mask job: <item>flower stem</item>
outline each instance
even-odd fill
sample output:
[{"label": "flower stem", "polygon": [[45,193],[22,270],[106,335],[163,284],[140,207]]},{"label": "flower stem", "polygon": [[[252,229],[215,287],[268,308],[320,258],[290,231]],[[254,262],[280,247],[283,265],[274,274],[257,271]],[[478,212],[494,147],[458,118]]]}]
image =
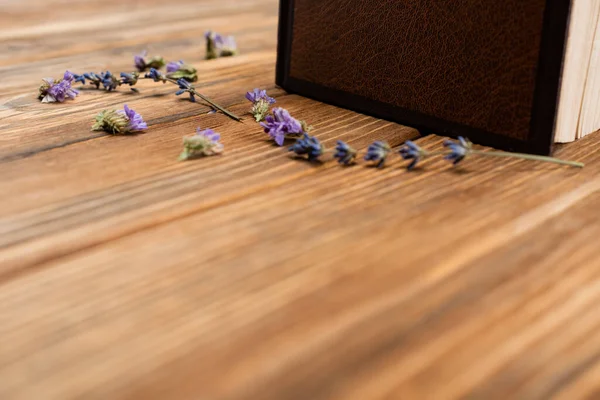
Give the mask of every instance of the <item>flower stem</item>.
[{"label": "flower stem", "polygon": [[[220,111],[224,114],[233,119],[239,122],[243,119],[234,114],[228,110],[216,103],[209,98],[200,93],[195,89],[192,89],[192,93],[200,98],[205,102],[215,109]],[[167,81],[176,85],[178,85],[177,81],[171,78],[167,78]],[[153,79],[151,78],[144,78],[145,79]]]},{"label": "flower stem", "polygon": [[501,152],[491,152],[475,150],[470,150],[470,154],[486,156],[495,157],[517,158],[522,159],[530,160],[553,163],[557,164],[566,165],[574,167],[583,168],[584,164],[579,162],[567,161],[551,157],[528,154],[519,153]]},{"label": "flower stem", "polygon": [[[216,103],[209,98],[200,93],[194,88],[195,89],[192,89],[193,94],[199,97],[204,101],[209,104],[214,108],[220,111],[231,118],[239,122],[241,121],[241,118]],[[168,81],[172,83],[178,85],[177,80],[171,79],[172,78],[167,78]]]},{"label": "flower stem", "polygon": [[242,118],[234,114],[228,110],[219,105],[207,97],[203,95],[196,90],[194,88],[193,93],[212,106],[220,111],[224,114],[233,119],[236,121],[241,122]]}]

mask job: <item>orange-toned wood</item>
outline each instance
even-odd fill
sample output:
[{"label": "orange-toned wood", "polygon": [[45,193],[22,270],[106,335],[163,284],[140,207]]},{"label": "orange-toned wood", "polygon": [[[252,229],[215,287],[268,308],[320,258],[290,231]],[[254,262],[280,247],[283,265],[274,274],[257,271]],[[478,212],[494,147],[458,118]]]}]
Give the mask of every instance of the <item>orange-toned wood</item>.
[{"label": "orange-toned wood", "polygon": [[[286,150],[273,146],[249,115],[244,93],[255,87],[267,88],[280,105],[314,126],[314,133],[331,149],[339,138],[362,150],[379,138],[394,146],[419,135],[412,129],[285,93],[274,86],[277,4],[275,0],[233,1],[198,0],[121,2],[116,0],[63,2],[9,0],[0,5],[0,291],[0,399],[442,399],[465,398],[575,399],[600,397],[600,312],[600,255],[596,241],[600,231],[600,136],[596,134],[557,149],[556,156],[586,162],[584,170],[513,160],[472,158],[456,169],[441,160],[426,161],[420,169],[408,174],[397,157],[383,171],[359,165],[343,169],[328,158],[320,165],[294,160]],[[84,90],[74,102],[47,105],[35,100],[40,78],[61,75],[67,68],[75,72],[132,69],[132,56],[145,48],[170,60],[183,59],[199,68],[201,91],[246,119],[241,124],[174,96],[172,86],[143,82],[139,93]],[[126,103],[140,112],[150,125],[147,134],[115,138],[88,130],[97,111]],[[222,156],[177,163],[182,136],[193,133],[197,126],[220,131],[226,151]],[[236,35],[242,53],[237,57],[203,62],[203,32],[208,29]],[[440,147],[442,137],[428,136],[417,140],[426,148]]]}]

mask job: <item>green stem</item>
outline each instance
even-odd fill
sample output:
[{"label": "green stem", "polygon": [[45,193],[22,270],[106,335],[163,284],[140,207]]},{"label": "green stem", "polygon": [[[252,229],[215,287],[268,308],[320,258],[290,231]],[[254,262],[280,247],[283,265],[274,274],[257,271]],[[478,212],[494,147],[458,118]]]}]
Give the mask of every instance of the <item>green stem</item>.
[{"label": "green stem", "polygon": [[486,156],[495,157],[516,158],[530,160],[553,163],[558,164],[571,166],[580,168],[584,168],[584,164],[579,162],[567,161],[551,157],[528,154],[519,153],[501,152],[493,152],[474,150],[470,150],[470,154]]}]

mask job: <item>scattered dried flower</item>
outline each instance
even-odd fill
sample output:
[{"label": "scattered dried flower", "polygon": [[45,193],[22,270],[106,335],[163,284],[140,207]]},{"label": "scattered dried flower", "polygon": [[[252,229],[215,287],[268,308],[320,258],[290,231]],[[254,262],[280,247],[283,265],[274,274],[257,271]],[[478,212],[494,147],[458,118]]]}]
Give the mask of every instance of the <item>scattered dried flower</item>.
[{"label": "scattered dried flower", "polygon": [[147,53],[145,50],[141,54],[134,56],[134,64],[136,68],[139,72],[144,72],[151,68],[159,69],[165,66],[165,61],[162,57],[156,56],[146,59]]},{"label": "scattered dried flower", "polygon": [[139,74],[138,72],[134,72],[128,73],[122,72],[120,73],[121,79],[121,84],[128,84],[132,86],[136,85],[139,78]]},{"label": "scattered dried flower", "polygon": [[198,127],[196,134],[184,137],[183,139],[184,151],[179,155],[179,160],[187,160],[194,157],[215,155],[223,152],[224,146],[219,142],[220,138],[219,134],[210,129],[202,130]]},{"label": "scattered dried flower", "polygon": [[266,90],[255,89],[246,93],[246,99],[253,103],[253,108],[252,106],[251,112],[257,122],[263,121],[269,111],[271,105],[277,102],[274,98],[268,96]]},{"label": "scattered dried flower", "polygon": [[308,135],[307,133],[304,133],[303,137],[297,140],[295,144],[290,147],[289,146],[289,150],[300,156],[307,155],[309,161],[313,161],[317,159],[324,153],[325,149],[324,147],[316,137]]},{"label": "scattered dried flower", "polygon": [[43,83],[39,88],[38,98],[44,103],[59,102],[63,102],[67,99],[75,99],[79,92],[71,87],[72,83],[75,78],[71,72],[67,71],[64,74],[63,79],[57,80],[50,78],[43,79]]},{"label": "scattered dried flower", "polygon": [[[473,143],[468,139],[462,137],[458,137],[458,143],[448,139],[444,142],[444,146],[448,148],[450,152],[444,152],[445,156],[445,159],[452,161],[454,165],[456,165],[468,156],[474,155],[477,156],[493,157],[521,159],[544,162],[562,165],[567,165],[572,167],[583,168],[584,164],[580,162],[568,161],[552,157],[521,153],[517,153],[498,151],[485,151],[473,149]],[[432,155],[435,153],[430,153],[427,155]],[[439,152],[434,154],[439,154]]]},{"label": "scattered dried flower", "polygon": [[421,159],[429,155],[429,153],[424,150],[415,143],[409,140],[407,140],[402,148],[400,148],[399,152],[403,159],[407,160],[411,159],[413,161],[406,167],[409,171],[413,169]]},{"label": "scattered dried flower", "polygon": [[285,139],[297,138],[303,135],[308,129],[305,123],[299,121],[292,117],[291,116],[288,111],[282,108],[274,108],[272,117],[271,115],[266,117],[265,122],[260,123],[268,135],[280,146],[284,144]]},{"label": "scattered dried flower", "polygon": [[176,62],[171,62],[167,64],[166,73],[167,78],[178,80],[179,79],[184,79],[189,82],[193,82],[197,81],[197,69],[190,65],[186,64],[182,61]]},{"label": "scattered dried flower", "polygon": [[451,140],[445,140],[443,146],[449,148],[450,152],[444,158],[453,162],[454,165],[458,164],[461,161],[470,153],[472,148],[472,144],[469,140],[459,136],[458,139],[458,143]]},{"label": "scattered dried flower", "polygon": [[348,165],[354,163],[357,153],[357,151],[344,142],[338,139],[333,157],[337,159],[339,164]]},{"label": "scattered dried flower", "polygon": [[214,59],[220,57],[226,57],[233,56],[237,54],[237,45],[234,36],[224,36],[217,33],[210,31],[205,32],[206,46],[206,59]]},{"label": "scattered dried flower", "polygon": [[142,131],[147,129],[147,125],[140,114],[131,109],[126,105],[124,105],[124,110],[105,110],[97,115],[92,130],[97,131],[105,131],[111,134],[125,134]]},{"label": "scattered dried flower", "polygon": [[156,69],[155,68],[151,68],[149,73],[145,73],[145,78],[148,78],[153,79],[154,82],[162,82],[166,84],[167,80],[166,76]]},{"label": "scattered dried flower", "polygon": [[233,36],[223,36],[217,34],[215,38],[215,43],[220,57],[227,57],[236,55],[238,51],[237,48],[237,44]]},{"label": "scattered dried flower", "polygon": [[367,153],[364,158],[367,161],[372,161],[377,163],[376,166],[378,168],[382,168],[384,165],[387,157],[391,150],[390,146],[385,142],[381,141],[377,141],[373,143],[368,147]]}]

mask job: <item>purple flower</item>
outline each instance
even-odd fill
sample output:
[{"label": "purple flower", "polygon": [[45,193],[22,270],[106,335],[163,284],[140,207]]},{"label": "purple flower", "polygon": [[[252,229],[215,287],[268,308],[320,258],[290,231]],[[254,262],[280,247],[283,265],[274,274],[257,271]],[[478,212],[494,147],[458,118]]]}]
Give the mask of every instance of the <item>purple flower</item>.
[{"label": "purple flower", "polygon": [[75,76],[70,71],[66,70],[64,74],[63,79],[65,81],[69,81],[67,82],[72,83],[74,80]]},{"label": "purple flower", "polygon": [[303,137],[297,140],[295,144],[291,146],[288,150],[293,152],[297,155],[307,155],[309,161],[313,161],[317,159],[324,153],[324,147],[316,137],[304,133]]},{"label": "purple flower", "polygon": [[124,110],[119,110],[118,113],[127,117],[128,121],[127,130],[129,132],[141,131],[147,129],[147,125],[144,121],[141,115],[136,112],[132,109],[131,109],[126,105],[124,105]]},{"label": "purple flower", "polygon": [[120,74],[121,78],[121,84],[128,84],[131,86],[137,85],[136,84],[139,78],[139,74],[138,72],[134,72],[130,73],[121,72]]},{"label": "purple flower", "polygon": [[220,134],[216,133],[213,129],[208,129],[202,130],[200,127],[196,128],[196,135],[202,136],[206,137],[209,141],[215,143],[219,142],[220,138]]},{"label": "purple flower", "polygon": [[183,63],[185,62],[181,60],[177,62],[171,62],[167,64],[166,72],[166,77],[175,80],[184,79],[189,82],[193,82],[197,81],[197,72],[196,68],[190,65]]},{"label": "purple flower", "polygon": [[75,77],[69,70],[64,73],[63,79],[59,80],[55,80],[51,78],[45,78],[39,90],[39,97],[43,103],[56,102],[63,102],[67,99],[74,99],[80,93],[71,87],[71,86],[74,81]]},{"label": "purple flower", "polygon": [[277,102],[276,101],[275,99],[268,96],[266,90],[261,90],[257,88],[256,88],[252,91],[247,92],[245,97],[251,102],[253,103],[257,103],[258,101],[263,100],[269,104],[271,105]]},{"label": "purple flower", "polygon": [[286,138],[299,136],[305,133],[301,122],[292,117],[291,116],[288,111],[282,108],[275,108],[272,115],[267,116],[265,120],[261,125],[264,128],[265,132],[271,136],[279,146],[282,146]]},{"label": "purple flower", "polygon": [[166,72],[168,73],[172,73],[177,71],[181,68],[180,67],[184,65],[184,62],[181,60],[177,62],[169,62],[166,67]]},{"label": "purple flower", "polygon": [[182,78],[176,81],[178,85],[180,90],[178,90],[175,94],[179,96],[180,95],[186,92],[189,93],[190,97],[190,101],[195,102],[195,99],[194,88],[189,82]]},{"label": "purple flower", "polygon": [[368,147],[367,153],[364,158],[367,161],[372,161],[376,162],[376,167],[381,169],[384,165],[388,155],[391,150],[390,146],[385,142],[381,141],[377,141],[373,143]]},{"label": "purple flower", "polygon": [[165,62],[163,58],[159,56],[154,56],[146,60],[147,53],[148,52],[144,51],[138,55],[134,56],[134,64],[136,68],[139,72],[143,72],[151,68],[159,69],[165,66]]},{"label": "purple flower", "polygon": [[81,82],[79,83],[84,84],[86,83],[84,75],[81,75],[73,74],[73,82]]},{"label": "purple flower", "polygon": [[333,157],[337,159],[339,163],[345,165],[349,165],[353,163],[357,154],[357,151],[344,142],[338,139]]},{"label": "purple flower", "polygon": [[146,70],[146,63],[145,58],[147,55],[147,51],[144,51],[138,55],[134,55],[134,64],[136,68],[140,72],[142,72]]},{"label": "purple flower", "polygon": [[412,159],[412,162],[407,166],[407,170],[412,170],[422,158],[427,156],[429,154],[422,149],[415,143],[407,139],[404,146],[398,151],[404,160]]},{"label": "purple flower", "polygon": [[219,154],[223,152],[224,146],[219,142],[220,138],[220,135],[211,129],[207,129],[203,130],[197,127],[196,135],[188,136],[184,137],[184,149],[179,158],[181,160],[186,160],[198,156],[209,156]]},{"label": "purple flower", "polygon": [[107,91],[111,91],[116,89],[120,84],[120,80],[116,77],[109,71],[107,71],[102,73],[101,72],[101,76],[102,84]]},{"label": "purple flower", "polygon": [[451,152],[447,155],[444,158],[453,162],[454,165],[458,164],[461,161],[471,152],[472,143],[468,140],[459,135],[458,139],[458,143],[447,139],[444,143],[444,146],[449,148]]},{"label": "purple flower", "polygon": [[97,131],[104,131],[114,135],[123,135],[147,129],[147,125],[143,120],[140,114],[137,113],[126,105],[124,105],[124,110],[119,110],[111,109],[102,111],[96,116],[95,121],[92,127],[92,130]]},{"label": "purple flower", "polygon": [[149,73],[146,73],[145,76],[147,78],[152,78],[154,82],[158,82],[162,81],[164,84],[167,80],[166,77],[159,71],[155,68],[151,68]]},{"label": "purple flower", "polygon": [[95,73],[91,72],[87,73],[85,73],[83,74],[84,78],[90,81],[90,84],[95,85],[97,90],[102,82],[102,77],[99,75]]}]

